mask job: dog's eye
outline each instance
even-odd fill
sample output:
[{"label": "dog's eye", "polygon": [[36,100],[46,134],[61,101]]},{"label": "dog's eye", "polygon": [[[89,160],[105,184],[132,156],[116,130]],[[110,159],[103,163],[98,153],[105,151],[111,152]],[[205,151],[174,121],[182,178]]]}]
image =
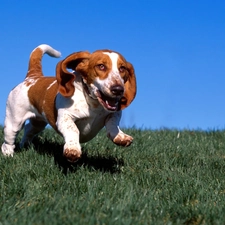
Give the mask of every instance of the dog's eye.
[{"label": "dog's eye", "polygon": [[122,73],[127,69],[123,66],[121,66],[119,69],[120,72]]},{"label": "dog's eye", "polygon": [[106,70],[106,66],[102,64],[99,64],[98,67],[101,71],[105,71]]}]

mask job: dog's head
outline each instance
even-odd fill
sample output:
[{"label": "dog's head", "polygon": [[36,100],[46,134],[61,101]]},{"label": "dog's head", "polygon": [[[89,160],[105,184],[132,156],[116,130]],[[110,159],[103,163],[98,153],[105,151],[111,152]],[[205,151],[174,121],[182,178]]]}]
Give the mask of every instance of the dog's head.
[{"label": "dog's head", "polygon": [[73,72],[69,72],[68,69],[71,69],[81,74],[84,84],[86,85],[90,95],[93,98],[98,99],[99,103],[108,111],[114,111],[121,110],[125,108],[132,102],[135,97],[136,93],[136,79],[133,67],[131,63],[127,62],[123,56],[119,53],[108,50],[98,50],[93,53],[85,52],[77,52],[70,55],[66,58],[58,63],[56,71],[56,75],[59,86],[59,91],[63,96],[67,97],[71,97],[74,93],[75,89],[74,82],[76,76]]}]

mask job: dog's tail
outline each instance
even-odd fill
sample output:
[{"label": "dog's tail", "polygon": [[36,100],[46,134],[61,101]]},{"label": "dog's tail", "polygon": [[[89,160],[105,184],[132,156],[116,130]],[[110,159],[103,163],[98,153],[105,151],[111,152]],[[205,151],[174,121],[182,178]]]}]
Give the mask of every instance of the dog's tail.
[{"label": "dog's tail", "polygon": [[26,77],[39,76],[43,76],[42,70],[42,66],[41,61],[44,54],[46,53],[50,56],[53,57],[57,57],[57,58],[61,56],[61,53],[58,51],[54,49],[50,46],[45,44],[41,44],[43,45],[40,45],[33,50],[30,56],[29,65],[27,75]]}]

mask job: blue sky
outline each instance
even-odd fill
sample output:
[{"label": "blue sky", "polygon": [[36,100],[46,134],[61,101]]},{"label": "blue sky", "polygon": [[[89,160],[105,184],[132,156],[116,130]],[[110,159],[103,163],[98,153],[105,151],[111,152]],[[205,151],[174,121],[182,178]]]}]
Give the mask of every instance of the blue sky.
[{"label": "blue sky", "polygon": [[[84,50],[92,51],[106,48],[118,51],[134,66],[136,73],[138,88],[137,96],[133,103],[124,111],[121,125],[128,127],[135,126],[141,128],[159,129],[164,127],[182,129],[224,129],[225,125],[225,1],[213,0],[188,0],[176,1],[172,0],[106,1],[78,1],[74,0],[54,1],[42,0],[36,1],[2,0],[0,10],[0,57],[1,73],[0,106],[0,124],[3,124],[5,115],[5,105],[8,93],[12,88],[23,80],[26,74],[30,52],[37,46],[44,43],[48,44],[60,51],[64,57],[73,52]],[[56,63],[60,60],[44,55],[43,62],[44,75],[54,75]]]}]

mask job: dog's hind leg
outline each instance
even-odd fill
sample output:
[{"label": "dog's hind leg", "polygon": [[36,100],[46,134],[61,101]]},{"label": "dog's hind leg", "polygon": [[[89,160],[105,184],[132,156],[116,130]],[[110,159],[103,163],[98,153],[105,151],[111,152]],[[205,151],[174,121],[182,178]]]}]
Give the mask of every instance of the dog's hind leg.
[{"label": "dog's hind leg", "polygon": [[9,118],[6,113],[6,116],[4,128],[4,142],[2,145],[1,149],[3,154],[7,156],[13,156],[15,147],[15,140],[17,136],[17,135],[22,128],[26,119],[22,120],[16,120],[15,117],[12,119],[13,115],[11,113],[10,118]]},{"label": "dog's hind leg", "polygon": [[45,121],[36,119],[37,118],[32,118],[28,121],[30,122],[26,124],[24,128],[24,134],[22,140],[20,144],[20,147],[25,147],[31,143],[34,136],[41,132],[46,127],[47,123]]},{"label": "dog's hind leg", "polygon": [[15,147],[15,140],[18,133],[22,127],[22,123],[21,126],[15,126],[15,124],[8,124],[4,126],[4,143],[2,145],[1,149],[3,154],[7,156],[13,156]]},{"label": "dog's hind leg", "polygon": [[[19,85],[10,92],[7,102],[6,109],[6,114],[4,126],[4,142],[2,145],[1,149],[3,154],[9,156],[13,156],[14,151],[15,147],[15,140],[17,136],[17,135],[24,125],[25,121],[30,118],[35,116],[35,113],[31,112],[30,109],[29,101],[27,98],[26,93],[26,89],[24,92],[23,88],[24,89],[23,83]],[[20,99],[17,99],[19,95]]]}]

